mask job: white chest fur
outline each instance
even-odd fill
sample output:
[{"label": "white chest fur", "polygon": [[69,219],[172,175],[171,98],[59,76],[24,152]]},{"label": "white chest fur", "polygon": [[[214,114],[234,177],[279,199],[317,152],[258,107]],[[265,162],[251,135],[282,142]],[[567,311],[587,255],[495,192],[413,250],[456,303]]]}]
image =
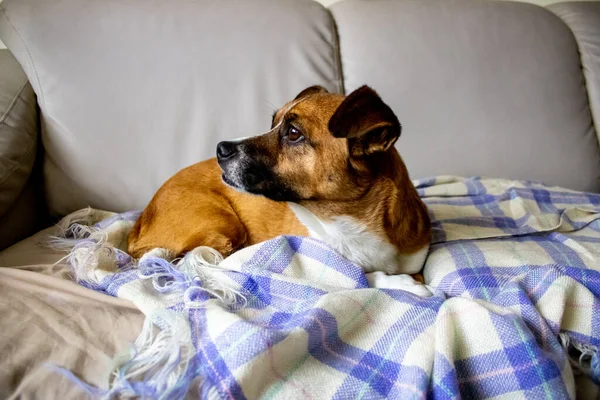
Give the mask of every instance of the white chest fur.
[{"label": "white chest fur", "polygon": [[289,203],[290,207],[300,222],[306,226],[310,236],[325,242],[350,261],[360,266],[367,272],[381,271],[391,275],[400,274],[413,274],[419,272],[423,266],[428,252],[428,246],[414,254],[406,255],[400,254],[395,246],[368,231],[367,228],[350,216],[342,216],[336,217],[330,221],[323,221],[307,209],[297,204]]}]

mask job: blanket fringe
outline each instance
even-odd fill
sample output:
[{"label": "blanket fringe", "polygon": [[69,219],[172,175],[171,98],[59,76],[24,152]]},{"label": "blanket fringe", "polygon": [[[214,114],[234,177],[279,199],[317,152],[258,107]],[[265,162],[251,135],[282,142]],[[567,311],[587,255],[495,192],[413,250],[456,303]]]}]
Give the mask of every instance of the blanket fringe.
[{"label": "blanket fringe", "polygon": [[113,246],[108,240],[108,234],[91,226],[98,218],[94,210],[88,207],[68,215],[56,224],[57,233],[47,238],[41,245],[54,250],[68,252],[66,256],[57,261],[55,265],[67,260],[71,268],[74,280],[78,282],[86,282],[99,285],[101,279],[95,273],[96,269],[114,273],[120,264],[128,264],[130,260],[123,252]]},{"label": "blanket fringe", "polygon": [[[97,229],[90,225],[97,222],[93,210],[88,208],[67,216],[57,224],[58,233],[45,243],[53,249],[69,252],[62,260],[67,260],[76,281],[101,286],[106,273],[98,274],[99,269],[105,272],[116,272],[124,267],[138,268],[138,279],[149,280],[156,293],[172,296],[169,302],[181,304],[184,309],[202,308],[206,306],[206,301],[211,299],[225,306],[245,307],[246,299],[239,289],[239,285],[228,277],[218,265],[224,259],[220,253],[210,247],[198,247],[178,260],[168,260],[162,257],[170,258],[168,252],[155,249],[137,261],[112,244],[105,230]],[[189,367],[195,353],[187,314],[179,310],[157,307],[147,313],[143,329],[135,343],[126,353],[116,356],[105,379],[107,391],[103,391],[103,398],[139,396],[162,399],[179,398],[184,396],[191,383],[190,375],[193,369]]]},{"label": "blanket fringe", "polygon": [[107,383],[111,389],[103,396],[110,399],[116,396],[140,396],[160,399],[181,398],[189,389],[190,381],[187,376],[189,364],[195,353],[195,349],[191,337],[191,332],[187,319],[182,315],[167,311],[160,310],[146,317],[142,331],[128,354],[115,357],[113,361],[112,373]]},{"label": "blanket fringe", "polygon": [[202,286],[194,285],[189,287],[184,295],[187,308],[194,308],[203,307],[203,303],[199,303],[193,300],[193,292],[200,289],[206,292],[218,300],[223,304],[228,306],[237,305],[242,308],[247,304],[247,299],[236,287],[236,285],[226,283],[228,278],[224,276],[223,270],[217,266],[223,259],[222,255],[214,249],[209,247],[202,246],[194,249],[185,256],[178,265],[179,269],[186,275],[190,277],[197,282],[202,282]]},{"label": "blanket fringe", "polygon": [[68,228],[63,234],[63,236],[54,236],[48,239],[47,245],[56,250],[68,251],[68,254],[56,263],[62,262],[66,259],[71,268],[74,280],[78,282],[86,282],[98,285],[102,280],[95,272],[99,270],[110,272],[117,272],[119,259],[125,258],[121,251],[108,242],[108,234],[92,227],[75,223]]},{"label": "blanket fringe", "polygon": [[559,334],[559,340],[562,346],[565,350],[571,364],[574,368],[590,377],[596,384],[600,384],[600,353],[597,347],[595,346],[578,343],[572,340],[568,334],[564,332]]},{"label": "blanket fringe", "polygon": [[[228,306],[241,304],[246,305],[246,298],[237,288],[237,284],[232,283],[228,284],[228,279],[218,265],[223,259],[222,255],[212,248],[201,246],[188,253],[174,264],[161,257],[149,256],[145,255],[141,258],[138,266],[140,270],[139,275],[140,279],[151,279],[153,287],[158,293],[167,293],[177,291],[183,293],[183,299],[186,309],[204,307],[204,301],[197,301],[197,292],[203,292],[213,297],[222,304]],[[159,250],[156,254],[163,254]]]},{"label": "blanket fringe", "polygon": [[55,226],[56,234],[51,236],[41,244],[46,247],[56,250],[63,251],[70,251],[73,246],[77,244],[79,240],[90,237],[90,236],[97,231],[92,227],[94,210],[89,207],[68,215],[61,219]]}]

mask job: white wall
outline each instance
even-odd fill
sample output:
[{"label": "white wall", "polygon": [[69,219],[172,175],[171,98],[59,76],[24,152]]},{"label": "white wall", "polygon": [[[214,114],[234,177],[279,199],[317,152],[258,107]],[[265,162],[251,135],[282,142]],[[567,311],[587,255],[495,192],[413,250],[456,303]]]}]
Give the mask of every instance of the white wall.
[{"label": "white wall", "polygon": [[[577,0],[521,0],[523,1],[537,4],[542,5],[547,5],[561,1],[579,1]],[[316,0],[318,1],[324,5],[327,6],[342,0]],[[1,41],[0,44],[0,48],[5,48],[5,47]],[[600,0],[582,0],[585,1],[600,1]],[[2,0],[0,0],[1,4]]]},{"label": "white wall", "polygon": [[[600,1],[600,0],[512,0],[515,1],[519,1],[537,4],[543,6],[548,5],[559,2],[572,1]],[[318,1],[324,5],[327,6],[342,0],[316,0]]]},{"label": "white wall", "polygon": [[[515,1],[519,1],[532,3],[544,6],[547,5],[563,1],[600,1],[600,0],[513,0]],[[326,6],[327,6],[342,0],[316,0]]]}]

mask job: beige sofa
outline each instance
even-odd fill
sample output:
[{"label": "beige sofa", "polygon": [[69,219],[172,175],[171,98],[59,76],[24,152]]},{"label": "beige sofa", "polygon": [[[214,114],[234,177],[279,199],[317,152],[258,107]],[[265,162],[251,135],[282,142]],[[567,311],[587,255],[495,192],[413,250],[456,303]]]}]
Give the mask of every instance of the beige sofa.
[{"label": "beige sofa", "polygon": [[34,234],[65,214],[87,206],[114,211],[141,209],[164,180],[185,165],[213,156],[218,140],[261,133],[268,127],[272,111],[308,85],[320,84],[332,91],[348,92],[367,82],[393,107],[405,129],[397,146],[413,178],[445,174],[534,180],[578,190],[600,192],[600,3],[563,3],[544,8],[524,3],[465,0],[344,0],[326,8],[309,0],[156,1],[152,0],[5,0],[0,6],[0,38],[9,49],[0,52],[0,249],[0,289],[1,329],[0,398],[18,394],[25,398],[78,398],[81,392],[69,380],[39,366],[48,361],[65,366],[92,384],[101,385],[110,359],[136,337],[144,317],[130,303],[87,290],[70,281],[66,264],[58,262],[63,255],[39,245],[51,229]]}]

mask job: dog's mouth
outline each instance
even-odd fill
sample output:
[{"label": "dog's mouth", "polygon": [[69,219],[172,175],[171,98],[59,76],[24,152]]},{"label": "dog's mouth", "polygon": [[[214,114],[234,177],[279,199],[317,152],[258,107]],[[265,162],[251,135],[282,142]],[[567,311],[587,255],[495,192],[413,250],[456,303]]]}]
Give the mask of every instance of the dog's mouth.
[{"label": "dog's mouth", "polygon": [[222,178],[223,182],[232,187],[236,189],[244,190],[242,189],[244,189],[242,185],[239,184],[232,179],[224,172],[222,175]]},{"label": "dog's mouth", "polygon": [[242,168],[239,170],[224,170],[221,177],[225,184],[239,191],[252,194],[261,195],[266,195],[264,188],[269,185],[268,183],[256,176],[251,169]]},{"label": "dog's mouth", "polygon": [[225,184],[237,190],[245,193],[264,196],[272,200],[279,201],[298,201],[299,197],[295,192],[274,178],[267,179],[260,167],[257,172],[250,168],[244,168],[240,171],[233,171],[232,174],[225,170],[222,174],[222,179]]}]

